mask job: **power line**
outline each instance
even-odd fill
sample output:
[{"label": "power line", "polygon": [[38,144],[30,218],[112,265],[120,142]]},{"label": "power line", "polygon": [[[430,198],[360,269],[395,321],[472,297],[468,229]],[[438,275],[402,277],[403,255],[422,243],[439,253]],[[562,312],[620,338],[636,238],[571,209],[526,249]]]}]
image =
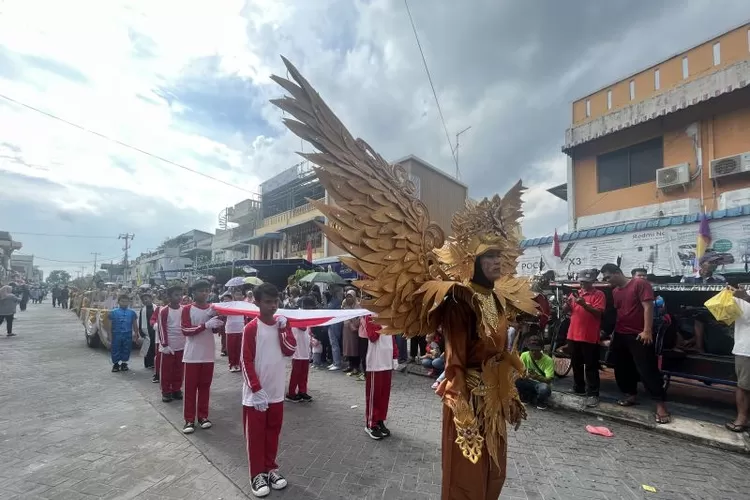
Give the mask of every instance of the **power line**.
[{"label": "power line", "polygon": [[450,137],[444,117],[430,72],[426,60],[418,35],[414,21],[408,5],[408,1],[404,0],[405,6],[422,60],[435,101],[443,127],[447,141],[456,165],[457,172],[460,173],[456,156]]},{"label": "power line", "polygon": [[[36,261],[36,259],[55,263],[70,264],[88,264],[92,262],[92,260],[76,261],[59,260],[47,258],[35,255],[32,256]],[[101,261],[105,261],[117,259],[121,258],[122,254],[113,257],[105,258],[101,259]]]},{"label": "power line", "polygon": [[42,233],[28,232],[23,232],[8,230],[7,232],[13,235],[24,235],[35,236],[56,237],[73,238],[96,239],[118,239],[117,236],[111,236],[89,235],[67,234]]},{"label": "power line", "polygon": [[215,181],[225,185],[251,194],[256,194],[249,190],[243,188],[180,164],[159,155],[151,153],[140,148],[126,143],[117,139],[75,123],[58,116],[35,107],[24,103],[0,93],[1,98],[32,111],[39,113],[50,118],[61,122],[70,126],[99,137],[103,139],[156,159],[171,165],[190,172]]}]

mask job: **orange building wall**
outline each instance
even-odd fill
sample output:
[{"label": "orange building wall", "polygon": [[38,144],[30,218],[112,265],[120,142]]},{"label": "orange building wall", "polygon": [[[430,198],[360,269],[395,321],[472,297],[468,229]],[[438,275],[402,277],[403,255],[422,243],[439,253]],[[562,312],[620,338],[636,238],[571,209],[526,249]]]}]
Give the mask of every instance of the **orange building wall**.
[{"label": "orange building wall", "polygon": [[[628,105],[642,101],[664,92],[681,84],[701,77],[742,60],[750,59],[750,47],[748,41],[748,32],[750,23],[686,51],[636,74],[632,75],[601,90],[573,102],[573,125],[576,126]],[[721,43],[721,60],[719,65],[713,66],[713,45],[717,42]],[[688,56],[689,74],[687,79],[682,79],[682,60],[683,56]],[[660,90],[654,90],[654,71],[657,67],[660,71]],[[631,101],[629,97],[629,83],[632,79],[636,81],[635,99]],[[607,90],[612,90],[612,109],[607,109]],[[586,99],[591,101],[591,115],[586,118]]]},{"label": "orange building wall", "polygon": [[[699,179],[685,190],[680,189],[667,193],[657,190],[655,182],[603,193],[597,193],[596,156],[659,136],[656,132],[632,138],[628,141],[615,143],[614,139],[573,158],[575,173],[575,203],[576,217],[586,216],[687,198],[701,198]],[[742,175],[735,178],[722,179],[715,189],[709,177],[711,160],[750,151],[750,108],[746,107],[701,121],[701,142],[703,157],[704,204],[707,210],[717,210],[718,196],[723,192],[750,187],[750,179]],[[685,132],[685,127],[663,132],[664,166],[672,166],[686,162],[690,163],[691,174],[695,173],[696,163],[692,140]]]}]

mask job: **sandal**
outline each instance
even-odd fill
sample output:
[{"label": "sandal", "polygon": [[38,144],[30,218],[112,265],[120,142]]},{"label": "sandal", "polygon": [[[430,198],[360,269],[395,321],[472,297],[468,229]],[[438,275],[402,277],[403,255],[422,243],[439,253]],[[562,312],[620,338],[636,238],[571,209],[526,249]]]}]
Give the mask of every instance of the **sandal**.
[{"label": "sandal", "polygon": [[748,430],[748,426],[746,425],[739,425],[733,422],[729,422],[725,424],[725,427],[732,432],[739,433],[740,433],[744,432]]},{"label": "sandal", "polygon": [[617,405],[621,406],[622,407],[628,407],[638,405],[638,402],[634,400],[627,399],[617,400]]},{"label": "sandal", "polygon": [[654,414],[656,424],[667,424],[671,422],[671,414],[668,413],[663,415],[660,415],[657,413]]}]

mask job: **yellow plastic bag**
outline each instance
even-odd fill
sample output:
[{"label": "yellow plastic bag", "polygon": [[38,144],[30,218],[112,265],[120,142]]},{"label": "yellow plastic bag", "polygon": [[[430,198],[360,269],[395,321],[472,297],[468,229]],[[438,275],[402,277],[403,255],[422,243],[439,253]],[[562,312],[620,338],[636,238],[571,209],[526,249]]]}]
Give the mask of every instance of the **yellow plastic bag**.
[{"label": "yellow plastic bag", "polygon": [[738,318],[742,316],[742,311],[735,301],[732,291],[725,289],[719,293],[706,301],[703,305],[707,308],[717,320],[731,326]]}]

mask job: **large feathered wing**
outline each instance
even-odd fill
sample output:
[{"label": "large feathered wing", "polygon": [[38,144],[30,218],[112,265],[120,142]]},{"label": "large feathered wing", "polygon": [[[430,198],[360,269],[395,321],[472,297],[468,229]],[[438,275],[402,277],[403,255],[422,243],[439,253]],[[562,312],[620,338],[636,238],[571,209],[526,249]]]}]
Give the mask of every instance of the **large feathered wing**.
[{"label": "large feathered wing", "polygon": [[282,57],[293,81],[276,76],[271,77],[288,92],[289,96],[271,102],[294,117],[283,121],[291,131],[312,145],[319,152],[301,155],[316,165],[317,175],[335,204],[310,200],[327,218],[328,223],[322,229],[329,240],[350,254],[352,258],[341,258],[346,264],[367,278],[355,283],[372,297],[364,305],[375,313],[384,333],[402,333],[413,335],[429,332],[437,326],[430,317],[454,282],[440,280],[440,270],[433,250],[444,243],[444,234],[440,227],[430,221],[428,211],[424,204],[414,196],[416,189],[402,166],[389,164],[363,140],[354,138],[313,88],[290,62]]}]

